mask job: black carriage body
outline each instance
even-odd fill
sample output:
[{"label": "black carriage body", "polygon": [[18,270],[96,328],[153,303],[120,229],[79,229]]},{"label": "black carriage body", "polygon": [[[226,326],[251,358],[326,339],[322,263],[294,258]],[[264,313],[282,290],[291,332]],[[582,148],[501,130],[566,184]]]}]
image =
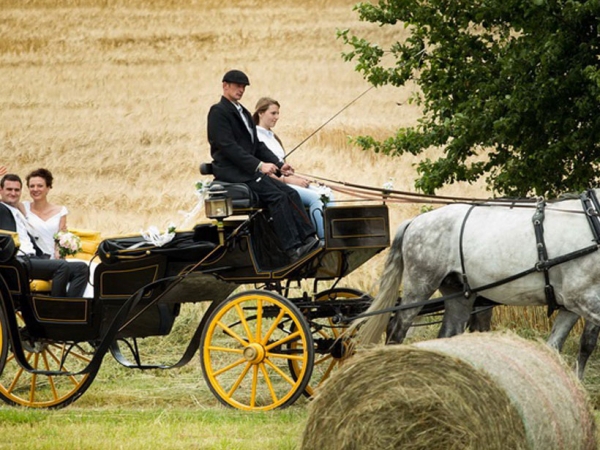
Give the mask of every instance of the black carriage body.
[{"label": "black carriage body", "polygon": [[389,227],[388,210],[385,205],[368,206],[336,206],[325,209],[325,244],[308,258],[287,265],[270,225],[264,216],[260,215],[243,227],[244,219],[226,220],[221,237],[215,224],[200,224],[192,231],[178,233],[173,241],[164,247],[147,246],[141,236],[111,239],[102,242],[99,251],[102,260],[94,271],[94,298],[57,298],[30,292],[26,265],[14,257],[0,264],[0,273],[9,288],[14,309],[21,312],[29,333],[36,338],[64,341],[92,341],[101,339],[124,303],[139,290],[153,283],[191,270],[185,281],[171,290],[167,281],[147,291],[127,317],[115,338],[165,335],[170,332],[182,302],[223,301],[241,284],[307,279],[328,280],[346,276],[389,245]]},{"label": "black carriage body", "polygon": [[26,331],[28,335],[37,338],[61,341],[87,341],[97,339],[99,334],[101,316],[99,312],[98,303],[93,299],[56,297],[35,294],[30,291],[28,270],[25,263],[18,259],[14,258],[0,264],[0,274],[8,289],[9,298],[3,300],[11,303],[5,306],[11,311],[19,311],[26,325]]},{"label": "black carriage body", "polygon": [[[199,266],[199,270],[212,273],[216,277],[224,281],[238,284],[247,283],[265,283],[284,280],[298,280],[310,278],[318,280],[330,280],[346,276],[377,254],[389,246],[390,237],[389,228],[389,213],[386,205],[352,205],[327,207],[324,213],[325,241],[322,248],[307,259],[301,260],[294,264],[286,264],[285,254],[277,243],[277,239],[267,220],[259,216],[253,220],[253,227],[230,241]],[[243,223],[243,218],[224,222],[225,233],[227,237]],[[201,236],[210,229],[210,225],[201,225],[196,228],[196,235]]]},{"label": "black carriage body", "polygon": [[[38,376],[48,384],[61,386],[59,395],[43,390],[36,390],[36,397],[23,396],[16,392],[0,396],[7,403],[29,406],[63,407],[71,403],[82,395],[94,378],[105,354],[109,351],[118,362],[126,367],[142,369],[180,367],[187,363],[209,339],[220,339],[223,333],[216,331],[218,317],[236,317],[228,326],[236,328],[241,323],[253,322],[259,312],[261,320],[272,321],[282,343],[264,355],[285,362],[277,373],[290,369],[294,381],[289,393],[263,407],[287,406],[307,391],[315,353],[333,355],[332,365],[346,356],[345,346],[338,344],[334,334],[325,336],[322,331],[313,339],[310,332],[324,326],[329,330],[345,326],[348,317],[356,315],[366,308],[370,298],[355,290],[339,289],[316,293],[316,280],[338,279],[350,273],[389,245],[388,209],[385,205],[371,206],[344,206],[325,208],[325,244],[292,264],[286,260],[266,215],[260,210],[250,209],[248,218],[237,216],[223,223],[199,224],[193,231],[177,233],[172,241],[161,247],[149,243],[141,235],[102,240],[95,259],[100,261],[94,271],[94,298],[55,298],[40,292],[32,292],[26,265],[15,256],[14,234],[0,232],[0,322],[4,336],[0,364],[4,364],[2,384],[11,385],[18,382],[31,392]],[[211,302],[210,306],[198,325],[181,359],[174,365],[148,363],[138,344],[137,338],[168,335],[171,331],[183,302]],[[302,279],[315,278],[315,294],[292,299],[282,295],[282,282]],[[252,333],[249,339],[254,340],[243,353],[249,364],[259,364],[263,339]],[[205,377],[212,389],[218,385],[220,369],[214,370],[212,356],[202,347],[201,363],[213,369]],[[266,290],[245,291],[236,295],[230,295],[240,284],[263,284]],[[126,357],[121,348],[130,350],[132,360]],[[15,356],[10,364],[6,358],[11,350]],[[249,314],[243,321],[238,320],[240,312]],[[296,321],[293,329],[286,326],[290,320]],[[294,355],[293,362],[288,364],[289,355]],[[42,361],[51,361],[53,366],[49,367]],[[75,383],[58,381],[76,379]]]}]

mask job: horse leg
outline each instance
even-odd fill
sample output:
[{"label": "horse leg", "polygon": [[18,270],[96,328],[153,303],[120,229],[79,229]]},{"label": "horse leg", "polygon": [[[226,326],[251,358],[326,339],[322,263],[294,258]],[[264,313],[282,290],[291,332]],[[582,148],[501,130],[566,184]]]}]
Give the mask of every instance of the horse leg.
[{"label": "horse leg", "polygon": [[[445,302],[445,309],[442,321],[442,325],[437,336],[440,338],[449,337],[464,333],[471,315],[473,308],[475,297],[467,298],[461,297],[450,299]],[[447,289],[440,289],[440,290],[444,296],[451,294]]]},{"label": "horse leg", "polygon": [[560,352],[570,332],[580,317],[580,316],[566,309],[560,309],[555,320],[549,337],[547,341],[548,345]]},{"label": "horse leg", "polygon": [[471,314],[468,322],[467,327],[470,332],[486,332],[491,330],[491,325],[493,313],[493,307],[489,306],[484,306],[480,307],[475,307]]},{"label": "horse leg", "polygon": [[600,328],[589,321],[585,320],[584,330],[581,334],[579,351],[576,366],[576,371],[579,379],[583,381],[585,367],[589,358],[595,349],[597,344],[598,336],[600,332]]},{"label": "horse leg", "polygon": [[399,311],[390,318],[387,327],[386,344],[399,344],[403,342],[414,320],[418,315],[421,309],[422,308],[411,308],[407,310]]}]

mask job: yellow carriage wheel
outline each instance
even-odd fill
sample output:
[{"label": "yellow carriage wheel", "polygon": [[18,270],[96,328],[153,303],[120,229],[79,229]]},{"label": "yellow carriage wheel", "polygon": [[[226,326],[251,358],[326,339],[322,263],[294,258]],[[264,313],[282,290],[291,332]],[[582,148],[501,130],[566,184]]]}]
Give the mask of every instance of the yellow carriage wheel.
[{"label": "yellow carriage wheel", "polygon": [[[59,408],[67,406],[79,398],[87,389],[95,377],[96,373],[77,375],[52,375],[32,374],[24,370],[17,362],[9,344],[5,318],[0,310],[0,352],[0,361],[2,365],[0,373],[0,398],[10,405],[34,408]],[[34,369],[49,371],[71,372],[75,373],[87,366],[93,356],[94,348],[86,343],[72,344],[27,340],[22,317],[17,313],[17,321],[21,329],[22,343],[26,359]]]},{"label": "yellow carriage wheel", "polygon": [[[300,397],[310,379],[313,365],[314,353],[310,330],[303,315],[291,301],[275,293],[264,291],[253,290],[240,293],[229,298],[214,309],[202,331],[201,346],[201,363],[205,379],[212,392],[223,404],[243,410],[269,410],[290,405]],[[289,372],[289,361],[293,361],[298,372],[292,377]]]},{"label": "yellow carriage wheel", "polygon": [[[337,320],[337,316],[333,313],[327,317],[309,319],[312,333],[315,352],[314,366],[311,379],[304,392],[307,397],[314,395],[316,389],[339,367],[353,354],[353,342],[351,337],[340,338],[348,325]],[[319,302],[339,300],[345,300],[346,306],[340,307],[340,311],[347,317],[356,315],[365,310],[372,299],[359,290],[348,288],[336,288],[318,293],[315,297],[315,301]],[[290,361],[290,370],[295,378],[301,369],[294,361]],[[296,342],[291,345],[298,346],[300,342]]]}]

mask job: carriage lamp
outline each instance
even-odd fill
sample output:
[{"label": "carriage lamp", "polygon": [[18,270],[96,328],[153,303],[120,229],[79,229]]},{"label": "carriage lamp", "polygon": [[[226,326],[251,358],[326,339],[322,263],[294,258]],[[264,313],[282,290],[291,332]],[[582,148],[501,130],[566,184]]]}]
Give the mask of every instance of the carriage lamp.
[{"label": "carriage lamp", "polygon": [[227,193],[222,185],[215,184],[209,189],[207,198],[205,200],[206,217],[220,221],[230,216],[233,212],[232,199],[226,195]]},{"label": "carriage lamp", "polygon": [[227,196],[227,193],[222,185],[214,184],[209,189],[207,198],[205,200],[205,205],[206,217],[217,220],[217,227],[220,245],[223,245],[225,241],[224,225],[223,220],[231,215],[233,211],[232,198]]}]

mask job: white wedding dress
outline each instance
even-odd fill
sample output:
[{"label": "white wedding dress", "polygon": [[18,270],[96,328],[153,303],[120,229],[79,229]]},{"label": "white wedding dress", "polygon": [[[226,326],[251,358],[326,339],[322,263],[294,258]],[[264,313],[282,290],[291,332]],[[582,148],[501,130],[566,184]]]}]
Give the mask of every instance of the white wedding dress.
[{"label": "white wedding dress", "polygon": [[[41,250],[46,254],[50,255],[51,260],[56,258],[54,235],[59,231],[60,222],[62,217],[67,215],[68,211],[66,207],[62,206],[59,212],[46,220],[44,220],[31,211],[31,202],[25,201],[23,203],[26,213],[26,218],[29,223],[35,232],[36,243]],[[66,258],[67,262],[80,261],[86,263],[89,269],[89,279],[83,296],[87,298],[93,298],[93,278],[94,270],[98,263],[75,258]]]}]

